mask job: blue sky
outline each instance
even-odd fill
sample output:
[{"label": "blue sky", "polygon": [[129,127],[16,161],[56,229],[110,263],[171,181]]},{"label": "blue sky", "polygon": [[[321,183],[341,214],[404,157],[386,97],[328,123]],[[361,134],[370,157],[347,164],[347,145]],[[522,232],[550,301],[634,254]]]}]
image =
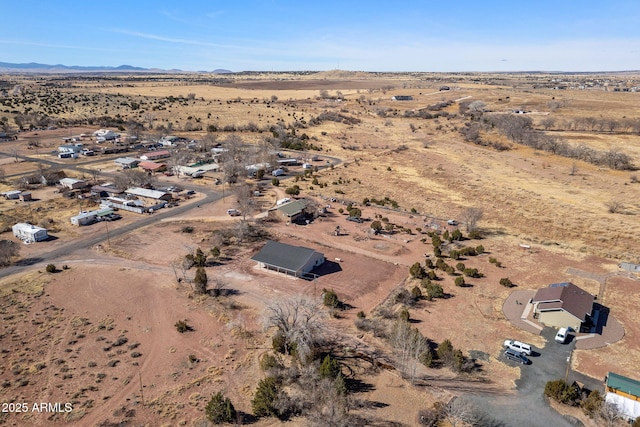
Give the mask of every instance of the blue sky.
[{"label": "blue sky", "polygon": [[138,0],[120,1],[22,0],[3,3],[0,30],[0,62],[36,62],[49,64],[118,66],[123,64],[152,68],[210,71],[221,67],[235,71],[342,70],[451,72],[460,71],[608,71],[640,69],[640,0],[522,1],[432,1],[428,0],[364,1],[335,0],[297,1],[194,1]]}]

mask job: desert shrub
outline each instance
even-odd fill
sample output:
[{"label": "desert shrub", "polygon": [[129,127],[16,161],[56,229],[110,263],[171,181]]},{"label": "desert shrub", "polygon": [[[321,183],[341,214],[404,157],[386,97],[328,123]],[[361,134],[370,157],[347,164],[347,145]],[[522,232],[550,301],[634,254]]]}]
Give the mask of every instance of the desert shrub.
[{"label": "desert shrub", "polygon": [[45,269],[47,273],[55,273],[57,270],[56,266],[53,264],[48,264]]},{"label": "desert shrub", "polygon": [[465,269],[463,272],[464,275],[468,277],[477,278],[483,277],[482,276],[482,274],[475,268],[465,268]]},{"label": "desert shrub", "polygon": [[456,250],[451,250],[449,253],[449,257],[454,260],[456,260],[460,259],[460,253]]},{"label": "desert shrub", "polygon": [[181,228],[181,232],[183,233],[187,233],[189,234],[194,232],[194,227],[190,226],[184,226]]},{"label": "desert shrub", "polygon": [[584,413],[588,416],[592,418],[598,413],[602,406],[604,402],[603,398],[599,391],[593,390],[586,399],[582,400],[580,405]]},{"label": "desert shrub", "polygon": [[400,310],[398,314],[398,318],[401,320],[408,322],[410,318],[410,314],[408,310],[406,308],[401,310]]},{"label": "desert shrub", "polygon": [[544,395],[552,399],[564,404],[572,405],[572,406],[576,404],[576,401],[579,397],[577,390],[572,386],[567,383],[564,380],[560,379],[547,382],[544,391]]},{"label": "desert shrub", "polygon": [[362,319],[366,318],[366,314],[362,310],[357,313],[357,317],[358,319]]},{"label": "desert shrub", "polygon": [[500,285],[510,288],[517,286],[508,278],[501,278],[499,282],[500,284]]},{"label": "desert shrub", "polygon": [[183,333],[192,330],[192,329],[188,324],[186,319],[184,320],[180,320],[175,323],[176,330],[180,333]]},{"label": "desert shrub", "polygon": [[477,253],[480,254],[484,253],[484,249],[483,245],[478,245],[477,247],[476,245],[476,249],[475,247]]},{"label": "desert shrub", "polygon": [[137,358],[142,356],[142,353],[138,352],[133,352],[129,355],[133,358]]},{"label": "desert shrub", "polygon": [[435,247],[434,250],[434,256],[438,257],[439,259],[442,255],[442,251],[440,247]]},{"label": "desert shrub", "polygon": [[459,229],[455,229],[451,234],[451,240],[459,241],[463,239],[463,237],[462,233]]},{"label": "desert shrub", "polygon": [[427,349],[422,353],[420,354],[419,359],[420,363],[427,367],[431,367],[434,365],[435,357],[434,353],[431,349]]},{"label": "desert shrub", "polygon": [[464,271],[466,267],[464,263],[463,263],[460,262],[456,264],[456,270],[462,272]]},{"label": "desert shrub", "polygon": [[452,344],[450,340],[445,339],[442,343],[438,345],[437,350],[437,357],[445,363],[447,363],[452,357],[454,349]]},{"label": "desert shrub", "polygon": [[197,294],[204,294],[207,292],[207,288],[208,278],[206,272],[203,267],[197,267],[194,282],[194,289]]},{"label": "desert shrub", "polygon": [[419,262],[415,262],[410,268],[410,273],[411,277],[419,279],[421,279],[425,277],[425,271],[421,264]]},{"label": "desert shrub", "polygon": [[128,342],[128,338],[125,337],[127,336],[119,336],[116,340],[112,345],[114,347],[122,346]]},{"label": "desert shrub", "polygon": [[340,308],[342,304],[341,303],[336,293],[332,290],[328,290],[324,289],[323,292],[323,304],[327,307],[336,308]]},{"label": "desert shrub", "polygon": [[465,284],[465,282],[464,277],[460,276],[459,276],[457,277],[456,277],[454,282],[456,286],[464,286]]},{"label": "desert shrub", "polygon": [[334,379],[338,377],[341,373],[341,367],[340,363],[329,355],[326,355],[321,364],[319,368],[319,373],[322,378],[327,378]]},{"label": "desert shrub", "polygon": [[471,239],[476,240],[480,240],[483,238],[481,234],[478,230],[473,230],[469,232],[468,237]]},{"label": "desert shrub", "polygon": [[235,409],[229,398],[225,397],[221,392],[217,392],[207,404],[205,410],[208,420],[215,424],[230,423],[235,422],[237,415]]},{"label": "desert shrub", "polygon": [[443,288],[439,285],[434,283],[430,283],[425,287],[426,297],[427,299],[431,301],[435,298],[444,298],[445,294]]},{"label": "desert shrub", "polygon": [[267,372],[273,369],[280,368],[282,367],[281,363],[278,361],[277,357],[271,354],[267,353],[260,358],[259,364],[262,371]]},{"label": "desert shrub", "polygon": [[433,260],[432,262],[431,258],[427,258],[425,261],[425,268],[429,269],[433,269],[434,267]]},{"label": "desert shrub", "polygon": [[274,377],[268,377],[261,380],[259,383],[253,398],[251,402],[252,410],[255,416],[259,417],[268,416],[277,416],[279,414],[276,408],[276,401],[280,388],[278,383]]},{"label": "desert shrub", "polygon": [[273,186],[278,187],[280,184],[280,180],[277,178],[272,178],[271,183]]},{"label": "desert shrub", "polygon": [[414,300],[419,300],[422,296],[422,292],[418,286],[414,286],[411,291],[411,295]]}]

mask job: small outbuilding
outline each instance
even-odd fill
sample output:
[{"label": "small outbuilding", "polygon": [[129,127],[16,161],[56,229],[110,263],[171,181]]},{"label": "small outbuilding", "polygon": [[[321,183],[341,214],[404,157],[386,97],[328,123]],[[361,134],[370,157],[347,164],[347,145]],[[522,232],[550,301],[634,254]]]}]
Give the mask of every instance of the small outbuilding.
[{"label": "small outbuilding", "polygon": [[140,160],[149,161],[151,161],[170,157],[170,152],[166,150],[158,150],[160,151],[150,152],[146,153],[140,156]]},{"label": "small outbuilding", "polygon": [[268,241],[259,252],[254,255],[251,259],[257,262],[258,268],[265,268],[297,277],[307,277],[312,270],[324,263],[325,259],[323,254],[310,248],[290,245],[274,241]]},{"label": "small outbuilding", "polygon": [[20,239],[26,243],[36,242],[45,240],[49,237],[46,229],[27,223],[16,223],[12,228],[14,236]]},{"label": "small outbuilding", "polygon": [[413,97],[409,95],[396,95],[391,98],[394,101],[409,101],[413,100]]},{"label": "small outbuilding", "polygon": [[65,177],[59,180],[59,184],[64,187],[71,189],[80,189],[86,187],[87,184],[84,180]]},{"label": "small outbuilding", "polygon": [[19,199],[19,198],[22,193],[22,191],[18,190],[12,190],[2,193],[2,195],[8,200],[15,200]]},{"label": "small outbuilding", "polygon": [[171,193],[163,191],[154,190],[137,187],[135,187],[125,190],[125,193],[129,195],[144,199],[148,199],[152,201],[161,201],[159,200],[167,201],[171,201],[172,197]]}]

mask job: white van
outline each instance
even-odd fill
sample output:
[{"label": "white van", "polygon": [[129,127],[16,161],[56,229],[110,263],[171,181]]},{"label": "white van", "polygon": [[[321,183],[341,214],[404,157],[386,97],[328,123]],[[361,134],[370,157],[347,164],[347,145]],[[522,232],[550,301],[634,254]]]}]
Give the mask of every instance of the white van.
[{"label": "white van", "polygon": [[559,343],[563,344],[566,342],[568,334],[568,329],[566,328],[560,328],[555,337],[555,341]]},{"label": "white van", "polygon": [[530,356],[532,352],[531,346],[528,344],[519,341],[513,340],[506,340],[504,343],[504,347],[517,351],[524,354],[528,356]]},{"label": "white van", "polygon": [[281,176],[285,173],[283,169],[279,168],[280,169],[274,169],[276,170],[272,171],[272,175],[278,177],[276,176]]}]

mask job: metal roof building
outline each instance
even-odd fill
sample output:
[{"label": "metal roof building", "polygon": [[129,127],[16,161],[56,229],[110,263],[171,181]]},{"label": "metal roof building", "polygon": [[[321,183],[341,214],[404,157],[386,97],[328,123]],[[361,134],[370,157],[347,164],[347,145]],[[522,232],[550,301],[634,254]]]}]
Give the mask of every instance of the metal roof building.
[{"label": "metal roof building", "polygon": [[606,393],[605,398],[606,402],[615,404],[620,411],[630,420],[640,417],[640,381],[629,378],[615,373],[609,372],[606,378]]},{"label": "metal roof building", "polygon": [[290,245],[274,241],[268,241],[258,253],[254,255],[251,259],[257,262],[258,267],[273,270],[298,277],[305,277],[316,267],[324,263],[325,259],[324,254],[309,248]]}]

